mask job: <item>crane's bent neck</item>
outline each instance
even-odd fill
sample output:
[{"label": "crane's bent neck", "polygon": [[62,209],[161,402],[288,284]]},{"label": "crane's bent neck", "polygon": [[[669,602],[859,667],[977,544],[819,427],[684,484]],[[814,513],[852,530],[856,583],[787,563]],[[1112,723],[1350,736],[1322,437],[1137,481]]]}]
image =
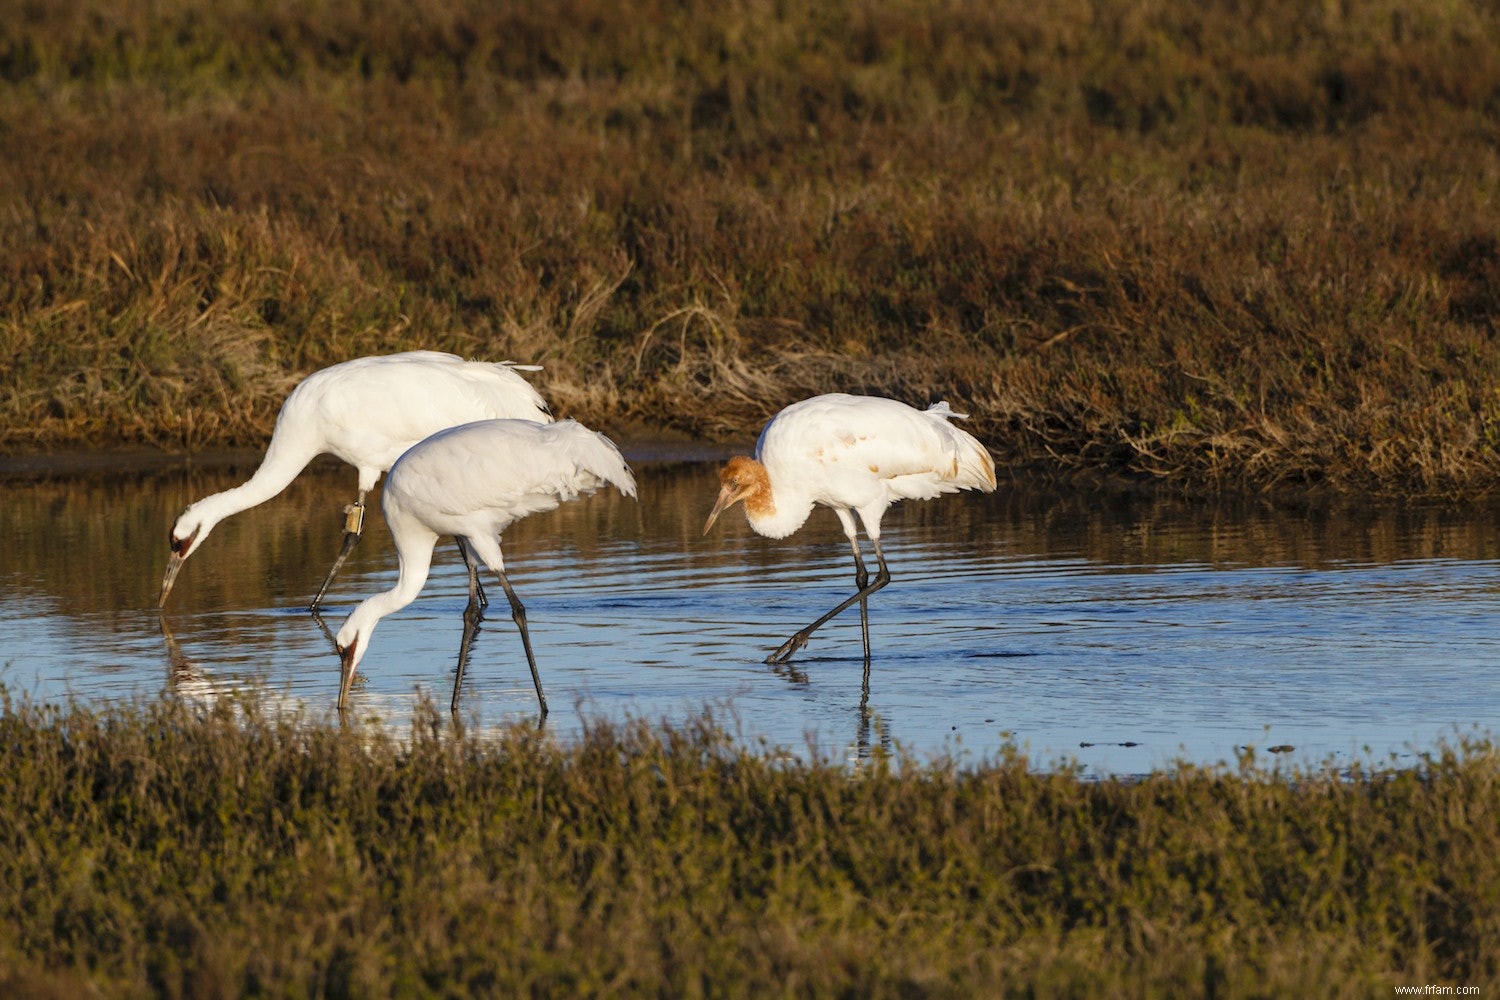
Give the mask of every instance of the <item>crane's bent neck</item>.
[{"label": "crane's bent neck", "polygon": [[374,604],[378,610],[374,617],[381,617],[406,606],[416,599],[428,579],[434,550],[439,536],[425,525],[402,510],[386,504],[383,509],[394,540],[398,559],[398,580],[391,590],[368,599],[367,604]]},{"label": "crane's bent neck", "polygon": [[756,532],[769,538],[785,538],[804,525],[812,510],[814,500],[784,482],[776,484],[762,464],[755,461],[756,489],[745,497],[744,503],[747,520]]},{"label": "crane's bent neck", "polygon": [[354,643],[355,650],[350,670],[357,666],[367,650],[369,636],[382,618],[411,604],[419,594],[429,575],[432,556],[438,536],[423,526],[413,526],[400,513],[387,510],[387,519],[396,543],[399,567],[398,580],[392,589],[372,596],[356,607],[339,632],[336,643],[341,650]]},{"label": "crane's bent neck", "polygon": [[418,583],[413,587],[404,586],[407,582],[404,576],[393,589],[369,597],[351,614],[350,621],[359,626],[364,626],[373,631],[374,624],[384,617],[407,606],[414,600],[422,585]]},{"label": "crane's bent neck", "polygon": [[204,498],[193,504],[194,511],[207,522],[215,523],[266,501],[282,492],[319,452],[287,448],[279,442],[274,437],[261,464],[249,480],[238,486]]}]

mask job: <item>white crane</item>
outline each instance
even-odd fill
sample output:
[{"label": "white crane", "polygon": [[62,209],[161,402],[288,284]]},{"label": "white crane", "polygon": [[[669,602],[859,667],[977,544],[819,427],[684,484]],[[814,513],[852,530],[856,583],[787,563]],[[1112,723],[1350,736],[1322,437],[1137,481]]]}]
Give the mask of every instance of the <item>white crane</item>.
[{"label": "white crane", "polygon": [[[358,499],[347,507],[343,542],[339,554],[310,606],[314,612],[362,532],[365,498],[380,477],[408,448],[439,430],[482,419],[516,418],[547,422],[552,419],[540,394],[518,371],[541,370],[536,366],[468,361],[450,353],[415,351],[350,360],[315,372],[296,386],[284,401],[262,463],[250,479],[240,486],[200,499],[185,509],[169,533],[171,555],[163,578],[158,607],[164,607],[183,562],[196,551],[220,521],[278,495],[316,456],[330,453],[358,469]],[[471,554],[465,551],[473,588],[479,587]]]},{"label": "white crane", "polygon": [[[343,710],[355,671],[368,649],[370,637],[379,619],[412,603],[427,580],[434,548],[440,536],[453,535],[498,575],[519,630],[543,718],[548,711],[529,636],[525,612],[504,571],[500,536],[508,526],[530,514],[543,512],[612,483],[625,496],[635,497],[635,480],[618,450],[609,439],[569,419],[548,425],[524,420],[487,420],[441,431],[409,449],[391,468],[380,502],[399,557],[399,577],[393,589],[364,600],[344,622],[335,640],[343,669],[338,705]],[[463,669],[461,656],[451,706],[456,710]],[[472,594],[466,619],[476,608]]]},{"label": "white crane", "polygon": [[[949,423],[950,418],[965,418],[941,401],[921,411],[893,399],[837,393],[812,397],[785,407],[765,426],[758,440],[755,458],[733,456],[721,471],[721,491],[704,527],[705,535],[722,512],[742,500],[750,526],[762,536],[786,538],[804,524],[814,506],[831,507],[839,518],[855,557],[857,592],[787,640],[764,662],[783,663],[821,626],[854,603],[859,601],[866,664],[870,656],[867,598],[891,580],[880,543],[880,521],[889,506],[901,499],[929,499],[968,488],[991,493],[996,485],[993,460],[979,440]],[[860,551],[854,514],[858,514],[878,559],[878,573],[871,583]]]}]

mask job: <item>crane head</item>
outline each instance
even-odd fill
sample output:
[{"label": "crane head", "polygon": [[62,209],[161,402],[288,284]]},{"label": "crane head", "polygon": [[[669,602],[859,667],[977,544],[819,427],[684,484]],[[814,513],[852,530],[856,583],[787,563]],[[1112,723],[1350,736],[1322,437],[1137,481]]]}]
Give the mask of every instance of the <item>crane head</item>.
[{"label": "crane head", "polygon": [[755,460],[742,456],[735,456],[728,461],[720,473],[721,487],[717,500],[705,524],[704,534],[708,533],[720,514],[735,504],[760,491],[766,479],[764,468]]},{"label": "crane head", "polygon": [[369,639],[381,614],[367,599],[346,619],[334,641],[341,662],[341,680],[338,708],[341,712],[346,706],[347,697],[358,665],[367,651]]},{"label": "crane head", "polygon": [[207,536],[212,525],[194,514],[193,506],[189,506],[180,516],[169,534],[170,557],[163,578],[158,604],[159,609],[164,607],[183,562],[191,555]]}]

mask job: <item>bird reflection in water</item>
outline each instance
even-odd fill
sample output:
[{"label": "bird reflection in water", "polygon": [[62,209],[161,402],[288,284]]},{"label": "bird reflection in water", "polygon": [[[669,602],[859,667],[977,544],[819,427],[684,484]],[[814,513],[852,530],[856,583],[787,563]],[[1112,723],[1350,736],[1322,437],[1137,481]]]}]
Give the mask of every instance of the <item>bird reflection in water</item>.
[{"label": "bird reflection in water", "polygon": [[[894,747],[888,728],[870,706],[871,660],[867,655],[863,660],[862,678],[859,703],[857,707],[856,736],[852,763],[858,766],[864,763],[891,759],[894,755]],[[806,688],[812,683],[807,672],[790,663],[778,662],[771,664],[772,671],[795,687]]]},{"label": "bird reflection in water", "polygon": [[210,673],[204,670],[186,654],[164,615],[157,615],[158,625],[165,644],[169,664],[166,689],[169,695],[199,704],[210,705],[218,701],[220,693]]}]

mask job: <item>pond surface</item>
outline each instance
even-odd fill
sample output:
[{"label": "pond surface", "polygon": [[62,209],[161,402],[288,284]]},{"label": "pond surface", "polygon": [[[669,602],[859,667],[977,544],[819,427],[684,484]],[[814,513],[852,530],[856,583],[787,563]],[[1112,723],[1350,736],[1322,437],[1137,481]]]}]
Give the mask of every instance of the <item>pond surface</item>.
[{"label": "pond surface", "polygon": [[[1041,766],[1073,758],[1090,774],[1139,774],[1181,759],[1214,765],[1252,746],[1261,762],[1411,761],[1441,740],[1493,732],[1500,717],[1500,522],[1495,505],[1400,505],[1354,502],[1204,501],[1004,480],[993,496],[966,494],[894,507],[883,532],[894,582],[870,600],[874,657],[866,684],[856,608],[828,625],[785,667],[761,662],[787,636],[853,591],[852,562],[834,514],[819,509],[799,533],[780,542],[755,536],[736,507],[706,538],[701,528],[718,489],[713,461],[652,461],[627,448],[640,482],[640,502],[603,492],[517,524],[504,538],[508,572],[523,602],[550,706],[546,729],[566,740],[592,719],[682,722],[709,710],[744,743],[855,761],[875,747],[982,762],[1012,742]],[[207,700],[253,684],[316,715],[334,711],[339,664],[324,626],[305,610],[339,547],[343,505],[354,497],[354,471],[333,463],[315,465],[279,497],[222,523],[183,568],[165,615],[155,609],[171,524],[185,503],[243,481],[254,460],[226,466],[0,477],[0,530],[10,542],[0,565],[0,682],[33,700],[94,703],[170,692]],[[419,695],[447,705],[462,633],[467,580],[455,546],[444,541],[423,595],[379,625],[351,696],[351,712],[406,730]],[[475,641],[460,696],[460,718],[481,727],[537,719],[535,692],[502,594]],[[325,625],[334,632],[358,601],[395,583],[396,561],[383,520],[373,511],[363,539],[331,591]]]}]

